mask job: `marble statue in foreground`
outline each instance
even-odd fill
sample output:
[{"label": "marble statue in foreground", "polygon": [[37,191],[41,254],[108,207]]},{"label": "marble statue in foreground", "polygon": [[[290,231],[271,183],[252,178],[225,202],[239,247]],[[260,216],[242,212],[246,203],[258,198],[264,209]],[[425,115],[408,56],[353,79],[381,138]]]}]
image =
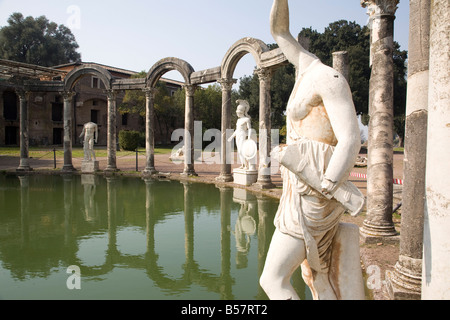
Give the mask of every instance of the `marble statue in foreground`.
[{"label": "marble statue in foreground", "polygon": [[295,85],[287,106],[287,145],[279,147],[271,156],[277,156],[282,166],[283,192],[274,222],[276,227],[267,256],[260,283],[270,299],[300,299],[290,283],[290,279],[294,271],[301,266],[303,277],[316,300],[347,299],[364,299],[364,288],[360,263],[359,246],[359,228],[355,225],[339,223],[343,213],[347,211],[356,216],[364,207],[364,198],[360,191],[347,180],[360,150],[360,133],[350,88],[345,78],[337,71],[323,64],[316,56],[305,50],[289,31],[289,9],[287,0],[274,0],[270,22],[272,35],[287,58],[296,68],[298,73]]}]

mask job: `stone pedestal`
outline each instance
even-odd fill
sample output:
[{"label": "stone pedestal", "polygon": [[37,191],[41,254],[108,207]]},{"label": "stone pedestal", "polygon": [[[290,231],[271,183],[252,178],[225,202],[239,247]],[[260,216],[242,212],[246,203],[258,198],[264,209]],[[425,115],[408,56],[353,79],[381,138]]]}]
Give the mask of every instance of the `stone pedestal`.
[{"label": "stone pedestal", "polygon": [[258,171],[251,171],[243,169],[236,169],[234,170],[233,171],[234,183],[241,185],[248,186],[249,186],[257,182],[258,178]]},{"label": "stone pedestal", "polygon": [[96,172],[99,171],[99,161],[95,161],[91,160],[91,161],[84,160],[83,162],[82,160],[82,165],[81,169],[82,173],[87,173],[91,174]]}]

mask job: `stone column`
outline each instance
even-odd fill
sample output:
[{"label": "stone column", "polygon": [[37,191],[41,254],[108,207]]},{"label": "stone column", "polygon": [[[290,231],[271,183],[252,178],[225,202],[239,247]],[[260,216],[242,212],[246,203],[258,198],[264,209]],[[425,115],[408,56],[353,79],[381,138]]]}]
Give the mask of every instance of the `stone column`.
[{"label": "stone column", "polygon": [[196,176],[194,165],[194,97],[196,86],[192,85],[185,85],[184,88],[186,92],[185,115],[185,140],[184,167],[184,171],[181,175],[188,176]]},{"label": "stone column", "polygon": [[146,166],[144,172],[145,175],[149,175],[154,174],[157,172],[155,168],[154,153],[154,132],[155,128],[154,121],[154,102],[155,88],[146,88],[144,90],[146,97]]},{"label": "stone column", "polygon": [[450,239],[448,233],[450,229],[450,185],[447,180],[450,175],[450,150],[449,146],[450,136],[450,34],[450,4],[448,0],[435,0],[431,2],[430,33],[429,90],[428,111],[428,139],[427,146],[425,215],[424,226],[424,248],[422,278],[422,300],[450,300]]},{"label": "stone column", "polygon": [[425,184],[427,137],[429,64],[430,5],[430,0],[410,0],[409,58],[408,63],[408,86],[406,116],[404,167],[403,203],[401,221],[400,252],[399,259],[393,272],[388,272],[386,277],[388,290],[392,299],[420,299],[421,295],[422,262],[423,246],[423,227],[425,199]]},{"label": "stone column", "polygon": [[30,94],[23,91],[17,91],[17,95],[19,96],[20,106],[20,111],[19,109],[20,115],[20,162],[19,166],[16,171],[23,172],[30,171],[31,169],[29,162],[29,141],[28,108],[28,95]]},{"label": "stone column", "polygon": [[272,71],[266,68],[256,69],[256,72],[260,81],[260,95],[259,118],[260,127],[259,128],[259,168],[258,177],[256,185],[262,189],[268,189],[276,187],[272,182],[271,177],[270,159],[271,145],[271,99],[270,94]]},{"label": "stone column", "polygon": [[113,90],[109,90],[105,93],[107,93],[108,106],[107,125],[107,166],[105,170],[107,172],[114,172],[118,171],[116,163],[117,140],[116,117],[117,119],[116,106],[116,100],[117,92]]},{"label": "stone column", "polygon": [[367,206],[367,217],[360,231],[366,242],[393,239],[397,234],[392,218],[393,210],[393,97],[394,69],[393,58],[393,33],[395,14],[399,0],[361,0],[362,7],[368,7],[371,23],[371,56],[372,72],[370,81],[369,110],[370,121],[369,126],[368,157]]},{"label": "stone column", "polygon": [[230,144],[227,140],[227,130],[231,129],[231,113],[232,103],[231,99],[232,87],[237,81],[234,79],[222,79],[217,82],[221,85],[222,91],[222,108],[221,131],[222,136],[221,147],[221,172],[219,177],[216,179],[221,182],[232,182],[233,180],[231,162],[231,155]]},{"label": "stone column", "polygon": [[73,105],[72,100],[75,93],[73,92],[63,92],[64,104],[64,109],[63,113],[64,121],[64,139],[63,143],[64,151],[64,164],[62,170],[64,172],[70,172],[75,171],[72,160],[72,148],[73,126]]},{"label": "stone column", "polygon": [[340,52],[335,52],[331,55],[333,55],[333,68],[341,73],[347,81],[348,83],[349,81],[349,61],[348,52],[346,51],[338,51]]}]

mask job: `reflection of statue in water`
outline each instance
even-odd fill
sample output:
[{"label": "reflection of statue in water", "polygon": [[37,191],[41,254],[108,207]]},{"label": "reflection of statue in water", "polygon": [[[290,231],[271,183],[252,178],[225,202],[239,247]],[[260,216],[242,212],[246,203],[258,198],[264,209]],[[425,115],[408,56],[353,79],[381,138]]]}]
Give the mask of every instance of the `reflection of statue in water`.
[{"label": "reflection of statue in water", "polygon": [[[282,146],[279,152],[283,182],[283,192],[275,219],[275,230],[260,283],[270,299],[300,299],[289,282],[293,273],[301,265],[303,278],[310,288],[315,299],[338,299],[351,297],[364,298],[361,272],[341,277],[345,273],[360,269],[358,232],[339,222],[342,214],[349,209],[355,216],[362,208],[363,198],[360,192],[347,180],[360,149],[360,134],[351,92],[347,82],[343,76],[335,70],[325,65],[315,56],[304,49],[289,32],[289,12],[287,0],[274,0],[271,15],[271,33],[286,57],[296,68],[298,72],[296,82],[287,107],[287,146]],[[359,281],[354,288],[350,282],[340,283],[333,280],[334,275],[340,279],[355,278]],[[347,263],[346,261],[356,262],[356,266],[339,270],[332,264]],[[339,243],[336,250],[331,245]]]},{"label": "reflection of statue in water", "polygon": [[95,176],[93,175],[83,175],[81,178],[82,186],[83,184],[84,190],[85,220],[89,222],[91,222],[95,221],[96,217],[96,208],[95,195],[96,191]]},{"label": "reflection of statue in water", "polygon": [[251,126],[251,119],[248,113],[250,107],[247,101],[243,100],[237,100],[238,106],[236,112],[238,119],[236,125],[236,129],[232,136],[227,140],[231,142],[233,138],[236,138],[236,142],[238,154],[240,159],[241,165],[240,169],[255,170],[255,164],[253,160],[256,156],[256,145],[251,138],[252,131]]},{"label": "reflection of statue in water", "polygon": [[250,248],[251,236],[255,235],[256,229],[256,222],[252,216],[256,210],[256,205],[255,201],[235,200],[233,201],[241,203],[241,208],[235,225],[235,229],[233,233],[235,237],[236,241],[236,247],[237,251],[236,256],[236,263],[238,269],[247,267],[247,256],[249,252]]},{"label": "reflection of statue in water", "polygon": [[84,125],[82,132],[80,136],[80,140],[84,138],[83,142],[84,146],[84,160],[87,161],[96,161],[95,153],[94,148],[94,142],[97,143],[98,135],[98,125],[92,122],[89,122]]}]

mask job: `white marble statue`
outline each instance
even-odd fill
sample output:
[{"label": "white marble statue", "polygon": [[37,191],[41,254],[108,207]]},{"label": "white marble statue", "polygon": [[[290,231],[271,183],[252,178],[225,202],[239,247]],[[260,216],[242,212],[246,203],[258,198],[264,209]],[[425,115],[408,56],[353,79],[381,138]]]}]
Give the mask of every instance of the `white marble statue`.
[{"label": "white marble statue", "polygon": [[98,137],[98,125],[92,122],[89,122],[84,125],[82,132],[79,139],[83,139],[84,151],[84,160],[87,161],[96,161],[96,158],[94,148],[94,143],[97,143]]},{"label": "white marble statue", "polygon": [[[294,271],[301,266],[303,278],[312,291],[314,299],[320,300],[354,298],[364,298],[359,256],[358,229],[349,227],[340,223],[340,217],[346,210],[355,215],[359,213],[364,203],[364,199],[359,191],[347,180],[360,149],[360,134],[351,92],[348,83],[339,72],[323,64],[316,56],[305,50],[289,31],[289,9],[287,0],[274,0],[270,20],[272,35],[286,57],[296,68],[298,73],[295,85],[287,106],[287,145],[280,148],[279,153],[283,183],[283,192],[274,222],[276,227],[260,281],[262,287],[271,300],[300,299],[291,285],[290,279]],[[352,283],[341,283],[349,278],[346,272],[355,272],[357,280]],[[339,270],[337,263],[349,262],[346,266],[347,270]],[[332,272],[337,272],[334,277],[343,281],[333,281]]]},{"label": "white marble statue", "polygon": [[[244,100],[237,100],[238,105],[236,112],[238,119],[236,125],[236,129],[232,136],[227,140],[230,142],[235,138],[236,140],[237,150],[241,165],[240,169],[249,170],[255,170],[254,164],[252,161],[256,154],[255,150],[249,150],[249,148],[254,149],[255,145],[251,137],[252,133],[251,122],[251,118],[248,113],[250,106],[248,102]],[[253,158],[248,154],[254,154]]]}]

